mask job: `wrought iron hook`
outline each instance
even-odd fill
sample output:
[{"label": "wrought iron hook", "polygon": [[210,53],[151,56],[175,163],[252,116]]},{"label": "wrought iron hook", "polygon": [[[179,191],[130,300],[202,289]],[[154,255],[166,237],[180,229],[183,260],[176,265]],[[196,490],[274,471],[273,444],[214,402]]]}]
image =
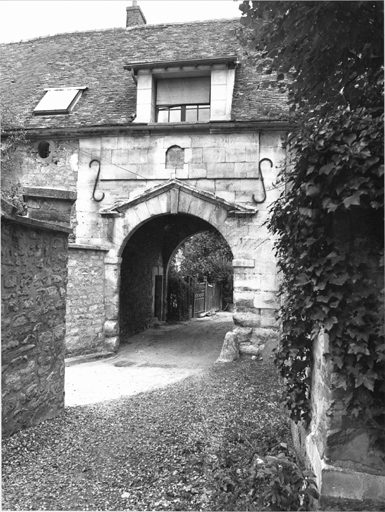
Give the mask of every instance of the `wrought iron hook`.
[{"label": "wrought iron hook", "polygon": [[102,196],[99,200],[95,196],[95,194],[96,190],[100,174],[101,166],[101,164],[99,160],[95,159],[92,159],[89,165],[90,169],[92,165],[95,162],[97,162],[99,167],[98,166],[98,170],[94,186],[92,198],[97,202],[100,202],[104,199],[105,195],[103,191]]},{"label": "wrought iron hook", "polygon": [[266,199],[267,195],[266,196],[266,191],[264,183],[263,174],[262,175],[261,165],[264,161],[268,161],[269,162],[271,167],[273,167],[273,163],[271,159],[267,158],[264,158],[260,160],[258,166],[259,173],[258,180],[260,177],[263,189],[263,199],[261,200],[257,200],[256,201],[254,193],[252,196],[254,203],[259,204],[263,203]]}]

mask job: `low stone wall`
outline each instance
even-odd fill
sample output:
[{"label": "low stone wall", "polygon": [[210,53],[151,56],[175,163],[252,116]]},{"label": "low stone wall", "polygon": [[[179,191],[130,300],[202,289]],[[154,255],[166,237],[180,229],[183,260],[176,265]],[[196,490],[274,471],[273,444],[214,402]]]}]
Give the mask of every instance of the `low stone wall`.
[{"label": "low stone wall", "polygon": [[73,356],[95,352],[104,351],[104,330],[105,314],[104,291],[105,284],[104,261],[106,250],[100,248],[69,244],[68,287],[66,318],[67,325],[66,344],[66,356]]},{"label": "low stone wall", "polygon": [[2,421],[3,435],[9,435],[23,428],[28,427],[59,414],[64,409],[64,353],[65,331],[65,307],[67,278],[68,236],[71,232],[70,228],[28,218],[15,216],[7,203],[2,201],[1,231],[2,247],[1,251],[2,287]]}]

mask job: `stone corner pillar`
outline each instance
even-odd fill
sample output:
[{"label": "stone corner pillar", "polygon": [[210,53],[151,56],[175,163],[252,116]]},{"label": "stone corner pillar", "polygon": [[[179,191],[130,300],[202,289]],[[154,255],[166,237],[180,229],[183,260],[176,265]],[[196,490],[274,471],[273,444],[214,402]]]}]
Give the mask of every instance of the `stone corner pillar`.
[{"label": "stone corner pillar", "polygon": [[331,362],[325,360],[324,354],[329,352],[329,339],[326,333],[321,332],[314,343],[313,354],[312,393],[311,401],[312,419],[309,427],[306,431],[302,429],[302,444],[307,462],[315,473],[320,497],[317,507],[324,509],[355,510],[379,510],[385,507],[385,449],[378,447],[376,432],[369,428],[359,417],[355,419],[348,416],[343,399],[349,391],[333,386],[338,374]]},{"label": "stone corner pillar", "polygon": [[122,258],[115,256],[107,255],[104,262],[105,266],[105,301],[106,319],[104,325],[104,333],[105,337],[104,346],[105,350],[115,352],[118,350],[120,343],[119,308],[120,275],[120,270]]},{"label": "stone corner pillar", "polygon": [[235,312],[233,313],[234,329],[238,339],[240,354],[262,357],[266,346],[276,346],[278,339],[277,321],[275,317],[278,306],[275,289],[275,274],[264,274],[262,269],[258,268],[258,264],[255,259],[243,257],[233,259],[234,277],[234,292]]}]

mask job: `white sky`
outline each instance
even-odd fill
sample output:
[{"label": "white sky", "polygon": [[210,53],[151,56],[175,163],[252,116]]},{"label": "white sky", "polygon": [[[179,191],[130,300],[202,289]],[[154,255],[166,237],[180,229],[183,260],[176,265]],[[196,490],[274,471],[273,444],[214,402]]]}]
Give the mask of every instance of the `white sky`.
[{"label": "white sky", "polygon": [[[119,27],[125,27],[126,7],[133,5],[130,0],[3,0],[0,3],[0,42],[11,42],[67,32]],[[153,24],[169,22],[179,22],[197,20],[240,17],[239,4],[241,0],[138,0],[138,4],[147,20],[147,24]]]}]

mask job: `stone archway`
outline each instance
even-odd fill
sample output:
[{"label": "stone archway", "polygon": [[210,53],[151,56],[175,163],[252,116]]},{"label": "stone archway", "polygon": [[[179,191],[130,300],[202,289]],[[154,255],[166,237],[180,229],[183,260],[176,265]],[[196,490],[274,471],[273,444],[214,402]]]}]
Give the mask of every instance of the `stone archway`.
[{"label": "stone archway", "polygon": [[167,304],[166,300],[167,288],[167,273],[170,259],[180,242],[200,231],[209,231],[214,229],[211,225],[198,217],[180,213],[176,215],[169,214],[154,216],[141,225],[127,240],[122,255],[120,270],[119,317],[120,333],[121,337],[135,334],[144,330],[153,325],[155,317],[159,320],[165,320],[167,315]]},{"label": "stone archway", "polygon": [[[227,201],[213,194],[185,184],[176,179],[172,179],[162,185],[148,190],[128,202],[123,202],[101,212],[102,216],[107,219],[108,230],[107,237],[111,242],[112,246],[105,260],[105,293],[106,315],[105,328],[106,348],[110,350],[116,350],[120,342],[120,327],[119,322],[121,273],[122,257],[128,241],[134,237],[146,223],[158,223],[157,228],[165,227],[164,220],[165,215],[168,219],[184,219],[179,225],[186,228],[185,233],[167,248],[168,252],[167,262],[177,244],[189,235],[203,229],[215,228],[221,233],[235,255],[241,239],[249,233],[248,224],[252,223],[257,211],[253,208]],[[243,259],[239,265],[245,266]],[[178,222],[173,220],[174,224],[178,226]]]}]

